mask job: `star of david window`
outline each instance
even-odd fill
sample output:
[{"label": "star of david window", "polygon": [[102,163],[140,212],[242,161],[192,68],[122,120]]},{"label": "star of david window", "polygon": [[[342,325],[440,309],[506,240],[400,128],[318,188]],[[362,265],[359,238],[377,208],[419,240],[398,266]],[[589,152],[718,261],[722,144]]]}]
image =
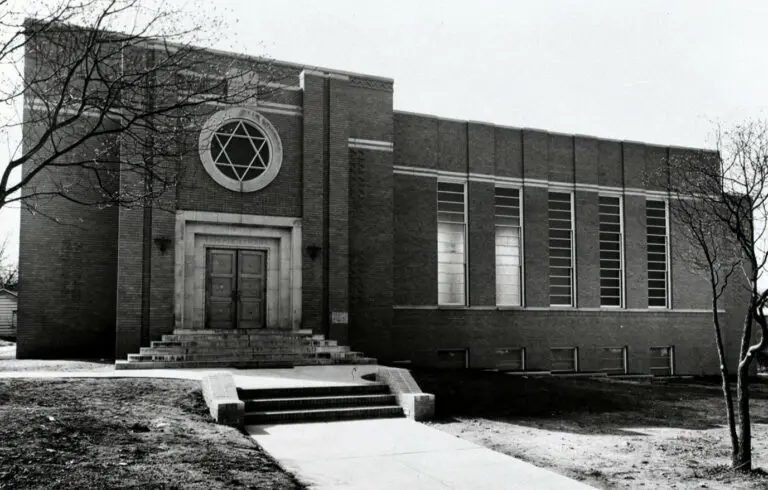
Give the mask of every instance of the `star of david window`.
[{"label": "star of david window", "polygon": [[254,179],[263,173],[268,167],[270,160],[269,146],[265,136],[259,129],[245,121],[241,120],[227,123],[216,130],[213,135],[210,150],[214,162],[217,168],[228,177],[242,182]]},{"label": "star of david window", "polygon": [[200,157],[207,172],[216,182],[230,190],[242,192],[251,192],[264,188],[277,176],[282,160],[282,147],[276,130],[266,118],[254,110],[247,108],[238,108],[221,111],[215,114],[206,122],[200,136]]}]

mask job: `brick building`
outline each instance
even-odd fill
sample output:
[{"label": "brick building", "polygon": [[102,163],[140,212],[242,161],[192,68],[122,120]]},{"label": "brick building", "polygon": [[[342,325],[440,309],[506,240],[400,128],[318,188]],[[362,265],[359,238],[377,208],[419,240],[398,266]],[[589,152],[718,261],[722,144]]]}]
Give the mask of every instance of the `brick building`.
[{"label": "brick building", "polygon": [[[88,207],[52,200],[45,216],[21,211],[18,357],[112,357],[124,359],[175,331],[259,330],[265,332],[311,331],[385,362],[406,361],[421,365],[540,371],[679,374],[717,373],[718,363],[713,341],[707,282],[677,257],[687,246],[668,210],[671,203],[663,189],[646,184],[645,174],[658,171],[676,154],[701,151],[451,119],[393,110],[392,79],[281,63],[283,78],[269,98],[234,107],[210,106],[196,142],[200,149],[184,159],[183,183],[152,208]],[[731,294],[724,299],[727,349],[736,349],[738,320],[728,306],[738,299]],[[48,216],[63,215],[85,226],[56,225]],[[133,175],[121,175],[120,187],[132,185]]]}]

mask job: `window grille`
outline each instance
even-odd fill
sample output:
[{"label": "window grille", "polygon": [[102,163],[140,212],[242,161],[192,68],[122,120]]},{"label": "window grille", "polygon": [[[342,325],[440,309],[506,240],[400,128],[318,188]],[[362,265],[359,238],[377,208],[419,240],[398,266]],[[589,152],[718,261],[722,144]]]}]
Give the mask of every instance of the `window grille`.
[{"label": "window grille", "polygon": [[573,215],[572,194],[560,192],[549,192],[548,200],[549,234],[549,297],[551,306],[574,306],[573,294],[574,282],[573,235]]},{"label": "window grille", "polygon": [[668,262],[669,252],[667,217],[667,205],[665,201],[646,200],[646,228],[647,232],[648,306],[664,308],[668,307],[668,284],[669,278],[668,274],[669,266]]},{"label": "window grille", "polygon": [[621,196],[599,196],[599,250],[600,272],[600,306],[619,307],[623,306],[623,224],[621,208]]}]

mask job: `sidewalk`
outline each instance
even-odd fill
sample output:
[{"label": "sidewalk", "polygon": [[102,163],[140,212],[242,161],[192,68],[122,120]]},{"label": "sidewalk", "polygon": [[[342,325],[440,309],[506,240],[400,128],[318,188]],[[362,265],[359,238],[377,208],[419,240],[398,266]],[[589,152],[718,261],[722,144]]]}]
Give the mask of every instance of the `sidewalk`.
[{"label": "sidewalk", "polygon": [[374,419],[357,421],[259,426],[247,426],[246,430],[259,444],[285,467],[313,489],[371,489],[416,489],[587,489],[591,487],[558,474],[452,436],[430,427],[407,419]]}]

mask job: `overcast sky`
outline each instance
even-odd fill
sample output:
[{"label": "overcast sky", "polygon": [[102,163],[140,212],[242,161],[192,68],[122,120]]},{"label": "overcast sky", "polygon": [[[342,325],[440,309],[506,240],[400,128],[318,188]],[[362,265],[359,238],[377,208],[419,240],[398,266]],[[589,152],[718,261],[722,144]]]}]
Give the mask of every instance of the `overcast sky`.
[{"label": "overcast sky", "polygon": [[[400,1],[381,2],[338,0],[308,1],[282,0],[215,0],[199,14],[223,17],[228,24],[212,47],[312,65],[395,78],[394,109],[517,126],[681,146],[712,147],[711,132],[715,123],[727,124],[768,115],[768,65],[765,61],[768,42],[768,1],[641,0],[631,1],[610,0]],[[0,211],[0,233],[9,233],[15,244],[18,237],[18,210]],[[184,0],[167,0],[173,5],[186,5]]]}]

